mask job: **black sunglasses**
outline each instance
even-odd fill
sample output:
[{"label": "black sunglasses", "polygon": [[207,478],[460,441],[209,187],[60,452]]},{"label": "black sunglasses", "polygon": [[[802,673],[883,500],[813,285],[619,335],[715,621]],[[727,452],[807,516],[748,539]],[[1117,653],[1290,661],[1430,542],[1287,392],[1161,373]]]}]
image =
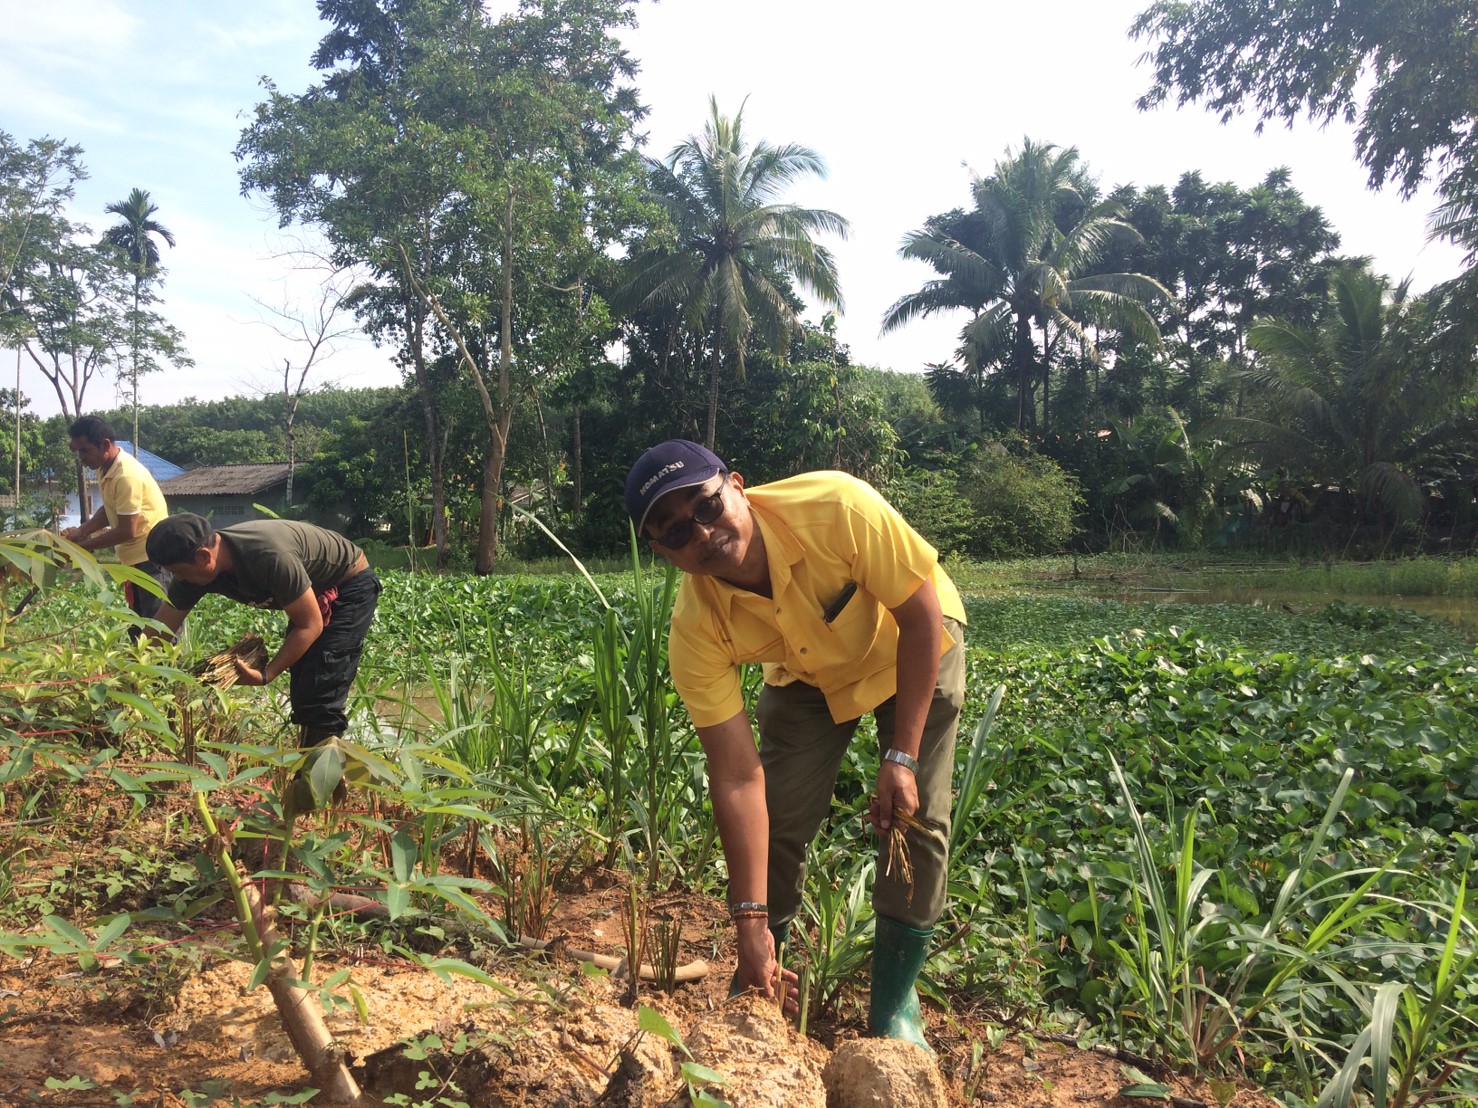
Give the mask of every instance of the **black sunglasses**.
[{"label": "black sunglasses", "polygon": [[724,512],[723,495],[728,476],[726,472],[721,483],[715,492],[701,498],[695,505],[689,518],[672,524],[662,535],[653,537],[655,542],[668,549],[675,550],[683,548],[692,540],[694,524],[709,525],[715,522]]}]

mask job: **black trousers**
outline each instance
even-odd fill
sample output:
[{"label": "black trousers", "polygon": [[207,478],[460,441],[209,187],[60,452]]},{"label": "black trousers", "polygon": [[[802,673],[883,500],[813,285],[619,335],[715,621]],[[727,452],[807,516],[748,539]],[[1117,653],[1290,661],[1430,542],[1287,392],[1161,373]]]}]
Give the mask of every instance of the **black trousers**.
[{"label": "black trousers", "polygon": [[366,568],[343,583],[330,607],[327,625],[305,654],[290,669],[290,698],[292,722],[302,727],[335,735],[342,734],[347,724],[346,701],[356,675],[364,642],[375,613],[381,586],[372,569]]},{"label": "black trousers", "polygon": [[[163,602],[161,598],[129,582],[124,582],[125,598],[129,608],[140,617],[147,619],[155,619]],[[147,574],[162,585],[166,584],[166,573],[162,567],[152,561],[146,561],[133,564],[132,568],[140,570]],[[129,628],[129,637],[136,641],[144,631],[141,627],[135,625]]]}]

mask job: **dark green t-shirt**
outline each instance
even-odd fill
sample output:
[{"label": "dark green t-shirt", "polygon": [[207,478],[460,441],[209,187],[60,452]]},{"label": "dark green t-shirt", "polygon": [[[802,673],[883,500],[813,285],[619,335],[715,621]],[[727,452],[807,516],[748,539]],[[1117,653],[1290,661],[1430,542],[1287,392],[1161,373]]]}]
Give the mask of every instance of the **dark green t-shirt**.
[{"label": "dark green t-shirt", "polygon": [[351,541],[335,532],[294,520],[265,519],[245,522],[220,529],[217,533],[230,551],[234,570],[219,575],[207,586],[176,580],[169,587],[169,603],[179,611],[188,612],[206,593],[217,593],[239,602],[261,608],[282,609],[310,588],[319,593],[342,582],[357,563],[361,552]]}]

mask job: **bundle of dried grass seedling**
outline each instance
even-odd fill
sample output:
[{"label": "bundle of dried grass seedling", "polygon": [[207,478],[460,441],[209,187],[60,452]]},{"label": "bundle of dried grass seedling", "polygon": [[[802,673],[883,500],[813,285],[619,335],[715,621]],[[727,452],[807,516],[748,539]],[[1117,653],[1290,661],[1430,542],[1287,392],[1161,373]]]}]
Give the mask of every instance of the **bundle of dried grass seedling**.
[{"label": "bundle of dried grass seedling", "polygon": [[267,652],[262,637],[254,632],[248,632],[228,648],[197,664],[191,671],[201,682],[222,689],[229,688],[237,682],[238,675],[234,662],[239,659],[250,667],[261,669],[267,660]]},{"label": "bundle of dried grass seedling", "polygon": [[911,830],[922,832],[926,830],[923,824],[911,813],[895,808],[889,832],[887,855],[884,873],[891,876],[896,872],[898,877],[907,888],[910,902],[913,890],[913,869],[905,832]]}]

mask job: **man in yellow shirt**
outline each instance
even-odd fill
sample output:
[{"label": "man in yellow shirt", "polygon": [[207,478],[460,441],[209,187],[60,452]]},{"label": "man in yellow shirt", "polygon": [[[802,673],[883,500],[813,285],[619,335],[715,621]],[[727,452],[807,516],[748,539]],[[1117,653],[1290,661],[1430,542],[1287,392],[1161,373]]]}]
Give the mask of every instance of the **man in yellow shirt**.
[{"label": "man in yellow shirt", "polygon": [[[872,711],[878,724],[880,767],[867,819],[885,841],[896,814],[911,814],[922,828],[905,831],[914,872],[911,887],[880,862],[872,899],[877,919],[870,1015],[874,1033],[926,1045],[915,984],[944,903],[955,738],[964,689],[963,604],[932,549],[872,487],[842,472],[815,472],[746,490],[742,476],[698,443],[672,439],[646,450],[627,476],[625,504],[639,534],[685,574],[675,603],[669,639],[670,670],[704,747],[714,811],[728,867],[730,910],[737,927],[737,986],[772,994],[777,952],[800,905],[806,850],[829,810],[838,770],[861,715]],[[742,700],[739,664],[761,662],[765,681],[755,710],[760,749]]]},{"label": "man in yellow shirt", "polygon": [[[146,555],[146,540],[151,528],[168,515],[165,499],[154,477],[136,458],[123,451],[115,440],[113,428],[98,416],[84,416],[69,427],[70,448],[83,464],[99,473],[102,503],[92,517],[77,527],[62,530],[61,535],[91,552],[115,546],[118,562],[141,570],[162,583],[163,570]],[[153,619],[161,606],[161,598],[129,582],[124,585],[128,605],[140,618]],[[130,629],[131,637],[138,638],[140,627]]]}]

